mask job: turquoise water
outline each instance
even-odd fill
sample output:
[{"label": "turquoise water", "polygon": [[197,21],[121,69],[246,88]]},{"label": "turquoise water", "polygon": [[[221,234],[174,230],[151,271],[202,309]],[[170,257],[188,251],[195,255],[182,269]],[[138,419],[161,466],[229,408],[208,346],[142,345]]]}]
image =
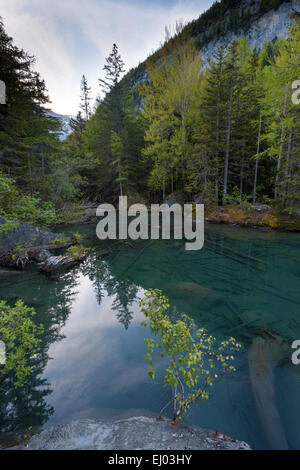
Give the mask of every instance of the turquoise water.
[{"label": "turquoise water", "polygon": [[[44,324],[45,333],[37,355],[32,362],[32,373],[19,390],[15,390],[9,377],[0,384],[0,427],[2,437],[23,431],[32,426],[34,430],[80,418],[117,418],[138,415],[155,415],[170,398],[171,392],[162,382],[162,369],[154,381],[149,378],[143,356],[145,352],[144,338],[150,334],[141,324],[143,317],[138,306],[138,300],[148,288],[160,288],[169,297],[173,312],[190,314],[198,325],[206,328],[220,340],[232,335],[242,343],[242,349],[236,358],[237,371],[234,375],[224,378],[216,385],[209,401],[195,404],[183,420],[218,431],[247,442],[255,449],[270,448],[278,446],[263,422],[270,420],[272,427],[283,433],[290,448],[300,449],[300,367],[291,363],[291,342],[300,338],[299,297],[300,271],[300,234],[255,231],[226,226],[207,225],[206,230],[206,242],[203,250],[186,252],[182,241],[139,241],[126,244],[115,242],[100,242],[95,235],[95,227],[91,225],[77,228],[87,239],[91,251],[86,263],[58,277],[50,277],[38,272],[34,266],[16,276],[0,280],[0,297],[12,304],[19,298],[37,310],[36,321]],[[254,397],[248,361],[249,351],[258,338],[263,338],[271,351],[267,362],[263,351],[261,371],[264,377],[264,364],[272,364],[273,372],[271,396],[278,420],[272,421],[272,409],[264,405],[260,408]]]}]

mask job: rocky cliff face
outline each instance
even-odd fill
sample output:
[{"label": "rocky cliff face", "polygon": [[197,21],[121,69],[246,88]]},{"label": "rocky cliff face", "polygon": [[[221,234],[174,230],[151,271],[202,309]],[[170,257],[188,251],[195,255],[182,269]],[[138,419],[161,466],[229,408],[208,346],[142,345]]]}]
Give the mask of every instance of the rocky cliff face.
[{"label": "rocky cliff face", "polygon": [[[237,32],[228,32],[225,36],[220,39],[211,41],[205,46],[202,49],[203,62],[206,63],[211,58],[213,51],[223,44],[226,47],[235,39],[239,37],[246,37],[248,40],[250,45],[259,49],[262,47],[265,42],[274,40],[275,38],[284,37],[284,38],[288,37],[288,30],[292,23],[292,19],[288,16],[293,12],[300,12],[300,0],[292,0],[282,4],[277,10],[271,10],[252,22],[250,28],[246,31],[242,30],[242,29]],[[252,11],[259,10],[260,0],[252,1]],[[249,1],[241,2],[241,8],[249,5]]]},{"label": "rocky cliff face", "polygon": [[[231,28],[223,36],[217,35],[211,40],[205,39],[205,28],[203,27],[191,33],[201,51],[203,64],[205,66],[212,57],[213,53],[221,44],[227,48],[232,41],[240,37],[246,37],[249,43],[252,47],[256,46],[259,50],[267,41],[272,41],[277,38],[288,38],[289,28],[294,22],[290,17],[290,13],[300,12],[300,0],[289,0],[285,1],[277,8],[271,9],[265,13],[261,12],[261,0],[242,0],[238,7],[240,15],[242,11],[249,11],[251,16],[249,26],[241,28],[235,31]],[[144,82],[147,78],[146,65],[146,60],[137,67],[129,72],[122,80],[127,81],[129,87],[133,88],[137,85]],[[228,10],[224,17],[225,23],[229,24],[229,19],[233,10]],[[207,30],[212,25],[216,25],[221,19],[217,18],[207,25]],[[139,105],[142,109],[141,101],[139,98]],[[191,24],[189,24],[185,27],[189,28]]]}]

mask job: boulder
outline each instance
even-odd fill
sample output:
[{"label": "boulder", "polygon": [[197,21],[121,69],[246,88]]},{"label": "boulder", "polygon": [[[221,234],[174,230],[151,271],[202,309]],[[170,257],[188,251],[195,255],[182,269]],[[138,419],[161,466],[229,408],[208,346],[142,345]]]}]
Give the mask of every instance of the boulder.
[{"label": "boulder", "polygon": [[[60,234],[50,232],[42,231],[35,227],[31,225],[24,223],[19,223],[17,227],[4,234],[0,234],[0,257],[14,250],[16,245],[21,245],[24,247],[34,247],[38,246],[47,245],[52,241],[58,239],[66,240],[68,239]],[[7,219],[0,215],[0,225],[5,224]]]},{"label": "boulder", "polygon": [[187,426],[181,424],[173,426],[170,420],[162,420],[146,417],[133,417],[127,419],[112,421],[85,419],[49,428],[34,436],[30,439],[26,446],[17,446],[12,449],[19,450],[252,450],[245,442],[234,440],[218,431],[211,431],[191,425]]}]

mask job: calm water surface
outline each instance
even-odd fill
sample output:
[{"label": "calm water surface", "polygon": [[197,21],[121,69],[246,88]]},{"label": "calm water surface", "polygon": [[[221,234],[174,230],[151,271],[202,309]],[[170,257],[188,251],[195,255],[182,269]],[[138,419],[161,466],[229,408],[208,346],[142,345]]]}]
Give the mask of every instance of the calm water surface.
[{"label": "calm water surface", "polygon": [[[128,244],[98,241],[95,236],[95,226],[80,226],[79,231],[87,238],[91,251],[86,263],[58,277],[50,277],[38,272],[34,266],[16,276],[0,280],[0,297],[12,304],[19,298],[37,310],[35,321],[44,323],[45,333],[37,355],[32,364],[32,373],[19,390],[15,390],[9,378],[0,384],[0,428],[2,437],[26,430],[31,426],[36,429],[81,418],[117,418],[138,415],[155,415],[170,398],[170,390],[162,384],[162,369],[153,382],[148,376],[144,358],[145,349],[144,338],[150,334],[141,324],[143,317],[138,306],[138,300],[148,288],[160,288],[169,297],[172,307],[172,314],[179,315],[183,312],[190,314],[198,326],[204,326],[220,340],[233,335],[244,345],[236,360],[238,370],[233,376],[222,379],[215,387],[209,402],[195,404],[186,417],[185,421],[224,432],[234,438],[247,441],[253,448],[270,448],[278,445],[263,422],[270,415],[271,426],[278,429],[277,435],[283,434],[290,448],[300,449],[300,367],[291,364],[291,341],[300,338],[300,235],[259,231],[212,225],[206,226],[206,242],[203,250],[186,252],[181,241],[139,241]],[[259,372],[264,377],[265,369],[273,370],[271,396],[277,417],[272,424],[272,408],[268,405],[257,406],[252,389],[253,378],[249,372],[249,350],[262,337],[269,350],[260,355]]]}]

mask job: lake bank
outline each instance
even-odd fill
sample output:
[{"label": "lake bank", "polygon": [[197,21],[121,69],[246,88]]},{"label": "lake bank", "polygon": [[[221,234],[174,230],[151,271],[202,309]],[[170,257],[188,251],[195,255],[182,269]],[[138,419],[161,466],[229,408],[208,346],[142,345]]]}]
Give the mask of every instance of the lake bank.
[{"label": "lake bank", "polygon": [[292,232],[300,232],[300,218],[299,214],[295,214],[291,215],[284,213],[273,207],[261,204],[256,206],[232,205],[213,207],[205,207],[205,219],[210,222],[216,223],[233,224],[244,227],[255,228],[259,228],[271,230],[278,230]]},{"label": "lake bank", "polygon": [[[260,228],[266,230],[278,230],[290,232],[300,232],[300,217],[299,213],[289,214],[280,210],[275,207],[263,204],[258,204],[254,206],[250,204],[237,204],[229,205],[223,206],[205,205],[205,221],[222,224],[231,224],[255,229]],[[68,226],[75,226],[78,224],[97,224],[99,217],[96,217],[97,204],[76,205],[70,209],[66,218],[66,223],[61,225],[61,227]],[[172,195],[165,201],[170,205],[177,203],[182,205],[191,201],[184,201],[181,196]],[[134,200],[129,200],[128,205],[137,203],[146,205],[150,211],[151,203],[142,198]],[[118,207],[117,202],[114,206]]]}]

